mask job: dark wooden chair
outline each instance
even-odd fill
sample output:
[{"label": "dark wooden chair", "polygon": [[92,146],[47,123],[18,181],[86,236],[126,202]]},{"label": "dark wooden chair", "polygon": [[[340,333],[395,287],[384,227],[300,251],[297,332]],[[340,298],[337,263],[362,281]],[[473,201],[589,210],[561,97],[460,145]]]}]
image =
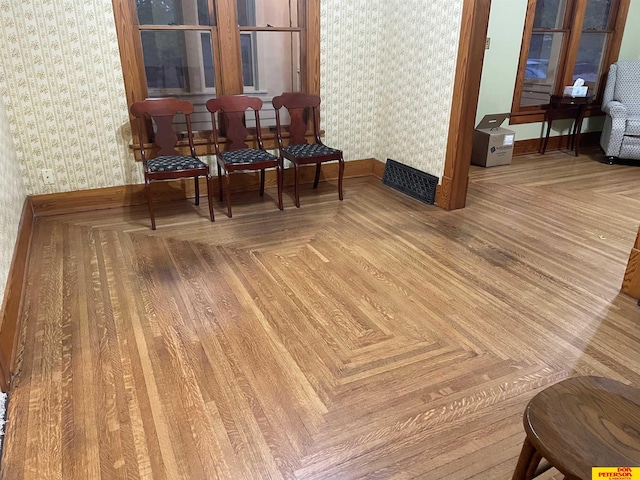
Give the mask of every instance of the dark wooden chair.
[{"label": "dark wooden chair", "polygon": [[[203,175],[206,179],[210,221],[215,221],[212,202],[212,181],[208,165],[196,157],[190,116],[193,111],[193,106],[190,102],[169,97],[170,98],[149,98],[131,105],[130,110],[133,116],[138,119],[140,127],[140,152],[144,167],[145,189],[151,221],[151,227],[154,231],[156,227],[151,188],[151,182],[157,180],[163,180],[193,177],[195,182],[195,204],[199,206],[199,177]],[[186,120],[188,142],[190,149],[190,155],[182,155],[176,148],[179,138],[172,126],[173,120],[177,113],[183,113]],[[152,158],[149,146],[145,144],[143,132],[147,131],[149,116],[156,125],[155,132],[147,132],[149,138],[159,148]]]},{"label": "dark wooden chair", "polygon": [[[627,467],[640,465],[640,390],[609,379],[598,377],[577,377],[562,381],[543,390],[531,400],[525,410],[524,421],[526,436],[512,480],[530,480],[552,466],[558,469],[569,480],[592,479],[592,467],[601,466]],[[548,461],[547,467],[538,467],[543,457]]]},{"label": "dark wooden chair", "polygon": [[[265,174],[265,168],[277,168],[278,208],[283,210],[282,191],[282,171],[277,157],[269,153],[264,149],[261,132],[259,111],[264,103],[259,98],[240,95],[224,95],[207,101],[206,106],[211,113],[212,121],[212,135],[216,153],[219,184],[219,197],[221,202],[223,196],[222,169],[224,169],[226,188],[226,200],[228,217],[232,218],[231,200],[230,173],[237,171],[255,171],[260,170],[260,195],[264,196]],[[255,142],[258,148],[250,148],[247,142],[249,132],[246,126],[246,119],[247,111],[252,111],[255,121]],[[217,123],[224,129],[224,135],[226,139],[225,148],[223,152],[220,146]],[[216,112],[219,116],[216,123]]]},{"label": "dark wooden chair", "polygon": [[[340,200],[343,200],[343,183],[344,165],[343,154],[341,150],[329,147],[323,144],[320,138],[319,121],[319,114],[320,96],[303,93],[283,93],[282,95],[274,97],[272,102],[276,112],[276,128],[280,155],[281,169],[285,158],[294,165],[295,173],[295,201],[296,207],[300,208],[299,191],[299,166],[306,164],[316,164],[316,169],[313,187],[317,188],[320,176],[322,163],[330,161],[339,161],[338,191]],[[289,137],[286,147],[283,142],[284,133],[280,118],[280,110],[283,106],[288,112],[290,117]],[[314,142],[309,144],[306,138],[307,126],[310,118],[313,130]]]}]

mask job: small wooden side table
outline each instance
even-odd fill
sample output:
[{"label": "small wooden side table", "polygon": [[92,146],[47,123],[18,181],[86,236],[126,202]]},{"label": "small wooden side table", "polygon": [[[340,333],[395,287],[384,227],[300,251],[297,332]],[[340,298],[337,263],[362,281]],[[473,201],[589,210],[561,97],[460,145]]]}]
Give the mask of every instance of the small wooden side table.
[{"label": "small wooden side table", "polygon": [[512,480],[530,480],[536,475],[539,462],[543,458],[562,473],[567,480],[587,480],[592,478],[592,467],[637,467],[640,463],[640,390],[607,378],[597,377],[575,377],[560,382],[541,391],[528,404],[523,417],[526,436]]},{"label": "small wooden side table", "polygon": [[574,121],[571,133],[569,137],[569,148],[575,150],[575,156],[579,156],[579,145],[582,125],[586,108],[590,104],[594,101],[594,95],[592,94],[583,97],[575,97],[559,95],[552,95],[550,98],[550,103],[546,113],[547,129],[541,152],[541,154],[545,154],[549,138],[553,119],[560,118],[561,111],[574,111]]}]

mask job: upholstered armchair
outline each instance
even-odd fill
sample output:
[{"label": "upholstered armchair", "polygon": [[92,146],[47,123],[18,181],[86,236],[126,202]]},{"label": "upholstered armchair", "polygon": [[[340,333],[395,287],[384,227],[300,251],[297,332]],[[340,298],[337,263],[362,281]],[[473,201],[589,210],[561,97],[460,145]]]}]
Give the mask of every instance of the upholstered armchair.
[{"label": "upholstered armchair", "polygon": [[600,142],[601,146],[605,152],[610,164],[617,158],[640,160],[640,61],[621,61],[611,65],[603,98],[602,109],[606,114],[605,122]]}]

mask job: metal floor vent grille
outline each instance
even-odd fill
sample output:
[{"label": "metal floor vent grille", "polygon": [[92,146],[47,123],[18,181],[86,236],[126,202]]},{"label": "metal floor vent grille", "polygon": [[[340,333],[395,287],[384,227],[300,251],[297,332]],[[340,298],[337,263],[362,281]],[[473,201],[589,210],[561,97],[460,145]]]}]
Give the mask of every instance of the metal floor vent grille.
[{"label": "metal floor vent grille", "polygon": [[439,182],[439,178],[411,167],[403,164],[391,159],[387,159],[382,181],[386,185],[414,198],[428,204],[433,205],[435,201],[435,195],[436,187]]}]

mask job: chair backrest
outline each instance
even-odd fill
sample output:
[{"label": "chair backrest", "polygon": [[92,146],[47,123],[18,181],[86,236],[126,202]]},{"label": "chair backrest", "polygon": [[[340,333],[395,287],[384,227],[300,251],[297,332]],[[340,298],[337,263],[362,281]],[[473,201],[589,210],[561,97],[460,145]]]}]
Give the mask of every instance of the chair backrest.
[{"label": "chair backrest", "polygon": [[245,116],[248,110],[252,110],[254,115],[256,126],[256,137],[259,149],[263,148],[262,137],[261,139],[259,111],[263,104],[262,100],[256,97],[251,97],[243,95],[223,95],[216,98],[208,100],[206,104],[207,109],[211,112],[212,122],[212,135],[217,155],[220,153],[218,132],[215,115],[218,114],[218,122],[224,130],[224,135],[227,139],[226,150],[236,150],[248,148],[246,140],[249,135],[249,132],[246,126]]},{"label": "chair backrest", "polygon": [[187,128],[187,134],[192,157],[195,156],[195,150],[193,142],[193,135],[190,116],[194,109],[192,104],[188,101],[184,100],[179,100],[172,97],[164,98],[148,98],[142,101],[133,103],[130,108],[131,114],[138,119],[141,128],[139,137],[141,153],[143,160],[147,160],[147,155],[144,143],[144,137],[141,133],[147,129],[147,124],[146,120],[148,116],[156,123],[156,133],[147,131],[148,138],[154,142],[159,148],[157,155],[160,156],[182,155],[175,149],[179,139],[173,127],[173,119],[177,113],[183,113],[185,117]]},{"label": "chair backrest", "polygon": [[634,115],[640,115],[640,61],[620,61],[611,65],[603,98],[603,106],[612,100],[620,102],[626,106],[629,114]]},{"label": "chair backrest", "polygon": [[275,109],[276,115],[276,125],[279,145],[282,146],[282,135],[283,131],[280,119],[280,110],[282,107],[286,108],[290,117],[289,135],[290,133],[289,145],[295,145],[308,143],[306,138],[307,126],[309,115],[311,116],[314,136],[316,143],[320,143],[318,110],[320,103],[320,96],[311,94],[296,92],[289,92],[273,98],[272,103]]}]

